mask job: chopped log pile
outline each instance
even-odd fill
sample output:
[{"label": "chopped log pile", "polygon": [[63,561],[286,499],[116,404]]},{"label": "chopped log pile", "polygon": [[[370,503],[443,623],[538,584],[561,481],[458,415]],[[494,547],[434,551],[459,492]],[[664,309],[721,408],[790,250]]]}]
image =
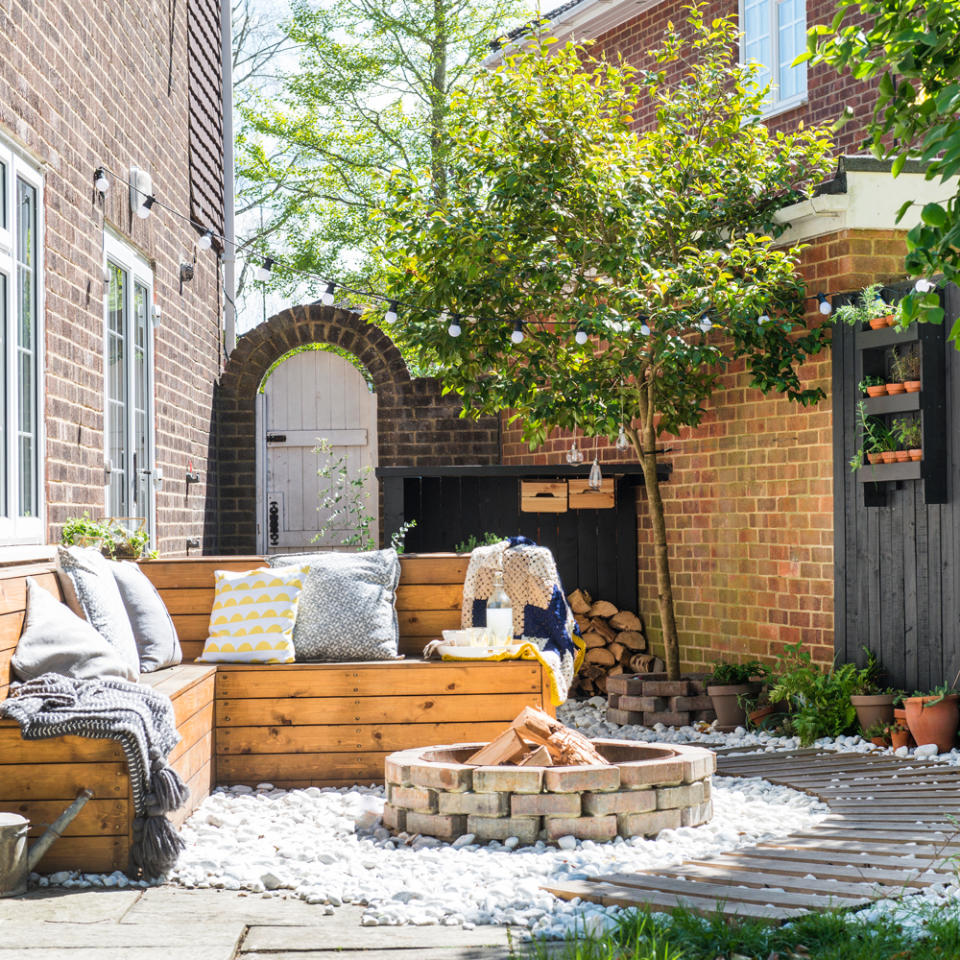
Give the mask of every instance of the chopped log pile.
[{"label": "chopped log pile", "polygon": [[638,724],[650,727],[659,722],[669,726],[685,726],[697,722],[712,722],[716,717],[710,696],[706,692],[708,675],[689,674],[676,681],[667,680],[667,673],[647,673],[634,676],[622,675],[610,678],[608,686],[606,718],[611,722],[623,725]]},{"label": "chopped log pile", "polygon": [[507,730],[469,757],[465,763],[485,766],[510,765],[525,766],[552,766],[609,765],[609,761],[598,753],[588,738],[564,725],[538,707],[525,707]]},{"label": "chopped log pile", "polygon": [[581,637],[587,646],[583,664],[570,691],[570,697],[602,695],[607,692],[607,677],[663,670],[663,662],[646,652],[647,644],[643,622],[634,612],[621,610],[607,600],[594,601],[586,590],[576,589],[567,598],[580,630]]}]

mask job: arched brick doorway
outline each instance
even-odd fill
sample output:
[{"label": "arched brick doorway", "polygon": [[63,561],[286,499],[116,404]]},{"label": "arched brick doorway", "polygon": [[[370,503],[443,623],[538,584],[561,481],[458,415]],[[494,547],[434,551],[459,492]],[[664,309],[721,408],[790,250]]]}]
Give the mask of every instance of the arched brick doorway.
[{"label": "arched brick doorway", "polygon": [[216,437],[218,474],[214,501],[210,506],[214,528],[216,551],[227,554],[248,554],[256,551],[257,490],[256,485],[256,395],[262,379],[272,364],[295,347],[310,343],[329,343],[354,355],[369,373],[377,392],[378,462],[382,466],[461,464],[491,464],[499,462],[499,421],[494,417],[468,422],[459,418],[460,405],[456,398],[442,396],[440,382],[432,378],[412,378],[397,348],[381,330],[350,310],[310,303],[282,311],[242,336],[226,365],[218,385]]}]

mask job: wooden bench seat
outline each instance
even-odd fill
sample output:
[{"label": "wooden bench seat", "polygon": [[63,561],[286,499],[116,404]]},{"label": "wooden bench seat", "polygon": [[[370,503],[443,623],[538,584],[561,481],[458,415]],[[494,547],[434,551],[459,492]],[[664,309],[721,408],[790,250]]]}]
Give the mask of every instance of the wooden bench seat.
[{"label": "wooden bench seat", "polygon": [[[140,678],[171,697],[181,741],[171,754],[171,763],[191,789],[191,801],[171,819],[180,825],[217,784],[270,782],[282,787],[339,786],[383,781],[383,758],[394,750],[431,744],[490,739],[527,704],[553,709],[540,663],[529,661],[450,663],[421,660],[422,646],[443,629],[458,627],[467,558],[450,555],[404,556],[397,603],[402,661],[273,665],[196,664],[207,632],[216,569],[250,570],[264,563],[261,557],[207,557],[143,562],[142,568],[159,590],[179,630],[185,663]],[[38,835],[85,786],[96,795],[38,865],[42,872],[64,869],[104,872],[127,868],[134,806],[122,748],[114,741],[68,737],[24,742],[15,722],[0,719],[0,811],[20,813],[31,820],[31,835]],[[0,567],[0,701],[6,697],[11,678],[10,663],[23,624],[26,576],[32,576],[62,600],[52,563]]]}]

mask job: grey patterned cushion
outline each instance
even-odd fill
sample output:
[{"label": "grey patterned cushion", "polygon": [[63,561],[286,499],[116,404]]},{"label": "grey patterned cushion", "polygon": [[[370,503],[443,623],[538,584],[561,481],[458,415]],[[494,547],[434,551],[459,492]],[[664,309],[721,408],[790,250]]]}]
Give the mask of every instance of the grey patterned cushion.
[{"label": "grey patterned cushion", "polygon": [[136,563],[129,561],[122,561],[109,564],[131,624],[139,657],[139,668],[143,674],[167,667],[177,665],[181,662],[182,654],[175,626],[157,590]]},{"label": "grey patterned cushion", "polygon": [[66,547],[58,548],[58,564],[65,597],[70,607],[76,612],[84,616],[94,628],[114,649],[128,667],[136,678],[139,674],[140,664],[132,627],[109,562],[96,548]]},{"label": "grey patterned cushion", "polygon": [[395,659],[398,654],[398,625],[394,603],[401,565],[394,549],[360,553],[327,552],[323,553],[271,556],[267,562],[271,567],[305,564],[310,567],[301,596],[293,636],[297,660],[357,661]]}]

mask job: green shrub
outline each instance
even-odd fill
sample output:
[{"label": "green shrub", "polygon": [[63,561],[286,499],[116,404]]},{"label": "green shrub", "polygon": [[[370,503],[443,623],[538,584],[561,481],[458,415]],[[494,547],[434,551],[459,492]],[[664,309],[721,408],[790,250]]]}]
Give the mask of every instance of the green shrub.
[{"label": "green shrub", "polygon": [[461,554],[471,553],[476,547],[490,545],[500,542],[507,538],[492,532],[484,532],[479,539],[476,535],[471,535],[459,543],[454,548],[454,553]]},{"label": "green shrub", "polygon": [[719,685],[740,685],[750,682],[753,677],[766,677],[767,669],[759,661],[753,660],[742,663],[730,663],[715,661],[709,683]]}]

